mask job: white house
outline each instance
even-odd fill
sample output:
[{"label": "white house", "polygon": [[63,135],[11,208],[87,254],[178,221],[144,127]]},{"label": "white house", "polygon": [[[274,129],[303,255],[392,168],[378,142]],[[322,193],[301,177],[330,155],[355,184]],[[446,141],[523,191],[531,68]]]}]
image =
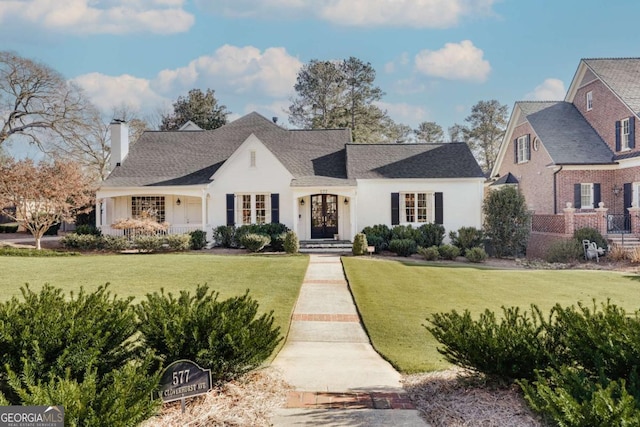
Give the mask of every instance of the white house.
[{"label": "white house", "polygon": [[215,226],[279,222],[296,232],[301,240],[333,238],[336,234],[342,239],[350,240],[365,227],[378,224],[411,224],[415,226],[431,222],[443,224],[447,232],[467,225],[480,228],[484,176],[465,143],[425,144],[353,144],[350,129],[308,130],[287,130],[254,112],[215,130],[205,131],[190,126],[180,131],[147,131],[129,148],[125,123],[111,123],[112,145],[112,172],[97,192],[97,225],[107,234],[116,233],[109,226],[119,219],[135,217],[150,210],[158,220],[171,223],[170,233],[181,233],[197,229],[205,230],[210,239]]}]

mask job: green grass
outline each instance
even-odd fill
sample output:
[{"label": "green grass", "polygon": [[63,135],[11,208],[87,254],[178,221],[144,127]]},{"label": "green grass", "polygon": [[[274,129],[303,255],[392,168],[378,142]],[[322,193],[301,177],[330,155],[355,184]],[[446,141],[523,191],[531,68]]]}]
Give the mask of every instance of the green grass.
[{"label": "green grass", "polygon": [[631,313],[640,308],[640,276],[613,272],[569,270],[503,270],[463,266],[455,267],[424,263],[388,261],[363,258],[343,258],[346,273],[367,330],[376,349],[400,371],[408,373],[445,369],[449,366],[436,350],[438,343],[423,326],[432,313],[469,309],[475,316],[487,308],[501,314],[501,306],[519,306],[528,310],[531,304],[536,304],[546,313],[556,303],[567,306],[581,301],[590,304],[594,298],[599,303],[608,300]]},{"label": "green grass", "polygon": [[20,287],[29,282],[31,289],[38,290],[46,283],[63,289],[66,294],[79,290],[81,286],[88,290],[93,290],[109,281],[111,291],[120,297],[133,296],[139,302],[146,294],[163,289],[176,295],[182,290],[194,291],[197,285],[207,283],[211,290],[220,291],[220,299],[243,294],[248,288],[252,297],[258,301],[262,312],[274,311],[274,325],[280,327],[283,335],[287,333],[291,314],[302,283],[308,262],[307,256],[219,256],[191,254],[122,255],[107,255],[43,258],[13,257],[0,257],[0,300],[8,300],[14,296],[21,297]]}]

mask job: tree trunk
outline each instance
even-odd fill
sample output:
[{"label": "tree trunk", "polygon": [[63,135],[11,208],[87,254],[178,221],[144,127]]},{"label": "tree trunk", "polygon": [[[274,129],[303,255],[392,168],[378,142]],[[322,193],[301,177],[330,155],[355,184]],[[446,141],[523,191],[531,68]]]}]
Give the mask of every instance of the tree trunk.
[{"label": "tree trunk", "polygon": [[36,250],[41,250],[41,242],[42,234],[37,234],[39,235],[34,235],[35,243]]}]

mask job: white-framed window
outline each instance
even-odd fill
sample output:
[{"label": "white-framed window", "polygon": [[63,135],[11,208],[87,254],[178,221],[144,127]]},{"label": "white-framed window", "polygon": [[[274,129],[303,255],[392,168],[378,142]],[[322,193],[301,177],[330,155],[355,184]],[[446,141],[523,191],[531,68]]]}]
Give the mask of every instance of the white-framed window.
[{"label": "white-framed window", "polygon": [[249,194],[239,194],[236,198],[238,217],[236,221],[242,225],[255,224],[263,224],[271,222],[270,211],[270,195],[262,193],[253,193]]},{"label": "white-framed window", "polygon": [[593,96],[592,91],[590,91],[586,93],[586,107],[587,111],[591,111],[593,107]]},{"label": "white-framed window", "polygon": [[627,118],[620,121],[620,126],[621,148],[622,150],[626,150],[630,149],[629,143],[630,139],[630,123],[629,118]]},{"label": "white-framed window", "polygon": [[165,222],[165,196],[131,196],[131,217],[135,219],[144,219],[149,218],[159,222]]},{"label": "white-framed window", "polygon": [[434,222],[434,193],[414,192],[401,193],[401,216],[400,221],[404,223],[430,223]]},{"label": "white-framed window", "polygon": [[518,137],[516,142],[517,146],[517,162],[520,163],[528,162],[531,157],[530,152],[529,135],[523,135],[525,136]]},{"label": "white-framed window", "polygon": [[594,188],[593,183],[581,183],[581,195],[580,193],[581,207],[583,209],[594,209],[593,203],[594,197]]}]

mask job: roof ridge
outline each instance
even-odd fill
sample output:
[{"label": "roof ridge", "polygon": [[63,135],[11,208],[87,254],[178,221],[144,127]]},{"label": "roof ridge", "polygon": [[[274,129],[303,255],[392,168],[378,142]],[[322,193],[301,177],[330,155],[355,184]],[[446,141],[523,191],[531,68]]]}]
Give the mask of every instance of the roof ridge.
[{"label": "roof ridge", "polygon": [[628,59],[640,60],[640,57],[593,57],[591,58],[584,58],[580,59],[583,61],[594,60],[630,60]]}]

